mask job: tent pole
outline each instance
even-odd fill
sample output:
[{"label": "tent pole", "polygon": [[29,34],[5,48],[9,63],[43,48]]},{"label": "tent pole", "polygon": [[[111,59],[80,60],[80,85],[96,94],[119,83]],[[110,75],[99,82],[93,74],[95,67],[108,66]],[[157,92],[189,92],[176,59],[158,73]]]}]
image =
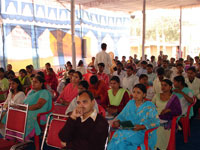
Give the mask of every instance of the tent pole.
[{"label": "tent pole", "polygon": [[145,35],[146,21],[146,0],[143,0],[143,12],[142,10],[143,16],[143,28],[142,41],[142,60],[146,59],[145,58],[144,56],[145,44]]},{"label": "tent pole", "polygon": [[182,7],[180,7],[180,34],[179,45],[179,49],[178,58],[181,58],[182,56]]},{"label": "tent pole", "polygon": [[75,0],[71,0],[71,36],[72,42],[71,40],[72,44],[72,64],[74,69],[76,69],[76,56],[75,41]]}]

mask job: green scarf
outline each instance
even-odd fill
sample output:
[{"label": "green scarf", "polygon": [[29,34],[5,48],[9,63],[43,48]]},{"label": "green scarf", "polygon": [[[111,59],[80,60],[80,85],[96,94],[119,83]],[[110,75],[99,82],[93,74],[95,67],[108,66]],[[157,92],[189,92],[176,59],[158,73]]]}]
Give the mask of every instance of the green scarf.
[{"label": "green scarf", "polygon": [[27,75],[23,78],[22,78],[19,76],[18,78],[20,81],[22,85],[22,87],[25,83],[25,81],[27,77]]},{"label": "green scarf", "polygon": [[112,106],[119,106],[121,102],[125,92],[126,92],[126,90],[122,88],[120,88],[115,96],[113,94],[112,89],[108,90],[108,95],[110,103]]}]

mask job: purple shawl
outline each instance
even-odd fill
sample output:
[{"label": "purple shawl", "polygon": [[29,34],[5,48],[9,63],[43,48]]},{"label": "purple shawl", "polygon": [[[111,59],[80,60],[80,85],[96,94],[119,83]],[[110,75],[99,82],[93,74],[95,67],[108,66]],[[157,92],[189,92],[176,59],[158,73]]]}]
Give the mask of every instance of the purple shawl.
[{"label": "purple shawl", "polygon": [[168,120],[168,122],[165,128],[169,129],[170,127],[171,129],[171,121],[174,116],[178,116],[182,114],[182,111],[180,102],[177,96],[176,95],[172,95],[172,96],[168,102],[165,108],[165,109],[169,109],[172,111],[163,115],[159,115],[159,118],[163,120]]}]

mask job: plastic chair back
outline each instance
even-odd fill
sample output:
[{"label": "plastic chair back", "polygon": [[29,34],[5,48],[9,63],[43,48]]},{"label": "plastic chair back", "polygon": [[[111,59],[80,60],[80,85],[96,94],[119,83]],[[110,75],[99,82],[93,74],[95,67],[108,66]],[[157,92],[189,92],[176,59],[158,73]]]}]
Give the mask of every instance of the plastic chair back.
[{"label": "plastic chair back", "polygon": [[[9,105],[8,110],[6,123],[5,130],[5,137],[12,137],[22,140],[24,140],[25,136],[25,132],[27,116],[28,109],[28,105],[24,105],[18,104],[17,106],[23,107],[26,109],[24,110],[13,108],[12,109]],[[13,133],[17,134],[18,135],[13,135]],[[21,136],[18,136],[19,135]]]},{"label": "plastic chair back", "polygon": [[180,116],[176,116],[174,117],[173,118],[171,124],[171,128],[170,137],[168,145],[168,148],[166,149],[171,150],[176,150],[176,128],[177,118]]},{"label": "plastic chair back", "polygon": [[[63,115],[55,114],[53,114],[48,117],[48,119],[47,124],[45,130],[45,131],[42,142],[41,149],[42,150],[44,145],[45,140],[46,138],[46,144],[49,146],[57,148],[62,148],[63,146],[61,145],[61,141],[58,136],[58,134],[60,131],[64,126],[66,122],[67,116]],[[51,121],[52,116],[53,118]]]}]

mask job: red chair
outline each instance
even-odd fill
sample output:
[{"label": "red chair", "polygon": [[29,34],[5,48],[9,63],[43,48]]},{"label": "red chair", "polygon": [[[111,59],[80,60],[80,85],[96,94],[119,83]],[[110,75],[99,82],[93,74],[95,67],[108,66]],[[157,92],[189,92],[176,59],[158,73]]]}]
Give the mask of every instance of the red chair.
[{"label": "red chair", "polygon": [[[26,110],[16,109],[18,108],[12,108],[9,106],[8,105],[8,110],[6,123],[5,128],[5,135],[4,139],[0,139],[0,149],[3,150],[8,150],[15,145],[21,142],[26,143],[32,142],[30,141],[24,142],[25,137],[26,119],[27,119],[28,105],[24,105],[18,104],[16,105],[22,107]],[[7,140],[7,139],[11,139],[12,140]],[[17,125],[16,123],[17,121]]]},{"label": "red chair", "polygon": [[191,108],[194,106],[197,100],[196,97],[193,97],[193,103],[192,104],[188,106],[187,115],[183,117],[180,118],[180,122],[181,122],[183,128],[184,142],[185,143],[189,142],[188,141],[188,137],[192,134],[190,134],[190,118],[189,117]]},{"label": "red chair", "polygon": [[[52,100],[52,106],[51,110],[48,111],[43,113],[39,113],[37,116],[37,121],[42,131],[43,129],[44,131],[46,124],[44,125],[42,125],[40,121],[42,116],[49,114],[52,112],[53,112],[54,108],[54,104]],[[35,146],[36,150],[39,150],[40,148],[40,143],[39,136],[35,134],[34,138],[35,144]]]},{"label": "red chair", "polygon": [[176,130],[177,118],[180,116],[177,116],[173,117],[171,125],[171,128],[170,137],[167,150],[176,150]]},{"label": "red chair", "polygon": [[55,103],[55,104],[54,108],[53,113],[58,114],[65,115],[66,109],[67,111],[68,106],[65,106],[59,103]]},{"label": "red chair", "polygon": [[[148,142],[148,138],[149,134],[150,133],[158,128],[156,127],[157,128],[153,128],[145,131],[144,141],[145,149],[145,150],[149,150]],[[111,139],[114,133],[114,131],[112,131],[110,135],[110,139]],[[141,150],[141,148],[142,147],[138,146],[137,150]]]},{"label": "red chair", "polygon": [[106,117],[106,112],[104,108],[100,105],[98,103],[98,107],[99,113],[100,114],[104,117]]},{"label": "red chair", "polygon": [[[46,126],[41,146],[41,150],[43,150],[44,144],[46,139],[46,144],[49,146],[56,148],[60,148],[59,149],[63,147],[61,144],[61,142],[58,136],[59,131],[63,128],[66,122],[67,118],[67,116],[63,115],[56,114],[53,114],[49,115]],[[52,120],[50,119],[53,118]]]}]

